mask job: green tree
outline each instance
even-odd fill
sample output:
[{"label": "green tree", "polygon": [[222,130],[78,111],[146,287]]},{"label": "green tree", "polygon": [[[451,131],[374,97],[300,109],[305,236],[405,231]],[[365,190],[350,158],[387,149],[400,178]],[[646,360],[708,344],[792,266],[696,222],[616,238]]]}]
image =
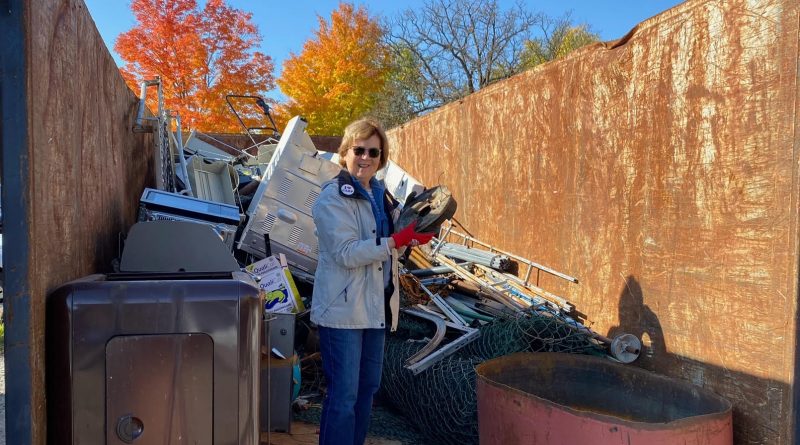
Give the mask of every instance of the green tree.
[{"label": "green tree", "polygon": [[391,66],[384,89],[374,107],[370,113],[381,121],[387,129],[404,123],[416,116],[418,106],[426,107],[428,100],[426,93],[425,84],[420,68],[412,52],[409,48],[398,46],[392,46]]},{"label": "green tree", "polygon": [[527,41],[520,56],[521,68],[527,69],[549,61],[556,60],[563,57],[577,49],[600,40],[599,35],[591,31],[587,24],[573,25],[568,14],[560,19],[545,19],[541,24],[542,35]]}]

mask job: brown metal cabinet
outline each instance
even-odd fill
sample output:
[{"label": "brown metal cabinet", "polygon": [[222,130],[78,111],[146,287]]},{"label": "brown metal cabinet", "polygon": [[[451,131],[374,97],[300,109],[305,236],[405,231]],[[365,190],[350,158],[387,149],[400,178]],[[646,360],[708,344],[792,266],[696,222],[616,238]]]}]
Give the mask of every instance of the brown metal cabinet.
[{"label": "brown metal cabinet", "polygon": [[259,350],[261,314],[257,288],[246,275],[236,272],[200,274],[153,274],[95,275],[63,285],[48,298],[46,333],[48,420],[48,443],[53,444],[172,444],[245,445],[258,443]]}]

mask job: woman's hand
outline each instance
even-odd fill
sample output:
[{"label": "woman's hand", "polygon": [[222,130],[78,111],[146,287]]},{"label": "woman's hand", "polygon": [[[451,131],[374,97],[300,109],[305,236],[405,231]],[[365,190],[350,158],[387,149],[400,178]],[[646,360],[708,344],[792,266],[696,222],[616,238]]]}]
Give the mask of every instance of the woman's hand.
[{"label": "woman's hand", "polygon": [[391,238],[394,242],[394,248],[398,248],[409,245],[414,246],[428,243],[435,235],[435,233],[424,233],[416,232],[415,229],[417,224],[416,220],[400,231],[392,235]]}]

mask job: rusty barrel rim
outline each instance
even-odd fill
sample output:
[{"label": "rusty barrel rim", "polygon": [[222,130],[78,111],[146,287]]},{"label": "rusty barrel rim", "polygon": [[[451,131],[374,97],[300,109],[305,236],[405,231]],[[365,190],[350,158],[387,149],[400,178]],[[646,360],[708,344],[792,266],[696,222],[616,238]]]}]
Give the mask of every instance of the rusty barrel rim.
[{"label": "rusty barrel rim", "polygon": [[[644,430],[668,430],[719,419],[732,418],[732,405],[730,401],[707,389],[697,386],[685,381],[657,374],[634,366],[617,363],[605,358],[587,355],[545,352],[534,353],[530,352],[520,352],[485,361],[476,367],[477,381],[479,387],[483,384],[515,393],[547,406],[564,411],[579,417],[589,418]],[[663,422],[631,420],[614,415],[579,409],[518,388],[496,380],[496,376],[511,367],[529,366],[550,367],[575,365],[595,369],[606,369],[652,381],[654,385],[666,385],[698,395],[719,405],[719,409],[706,413],[698,414]]]}]

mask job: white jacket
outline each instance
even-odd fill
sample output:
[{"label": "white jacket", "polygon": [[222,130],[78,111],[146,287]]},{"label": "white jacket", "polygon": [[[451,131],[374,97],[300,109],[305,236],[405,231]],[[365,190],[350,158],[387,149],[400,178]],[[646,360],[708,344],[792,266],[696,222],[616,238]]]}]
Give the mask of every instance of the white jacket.
[{"label": "white jacket", "polygon": [[[398,253],[396,249],[388,249],[387,239],[376,236],[376,223],[369,200],[359,195],[353,186],[352,177],[344,169],[338,177],[323,184],[320,195],[312,209],[319,245],[319,259],[316,271],[311,306],[311,321],[324,327],[357,329],[372,328],[386,328],[383,264],[391,257],[392,277],[394,291],[390,299],[391,319],[391,330],[396,331],[399,310]],[[392,211],[393,207],[384,196],[383,203]]]}]

